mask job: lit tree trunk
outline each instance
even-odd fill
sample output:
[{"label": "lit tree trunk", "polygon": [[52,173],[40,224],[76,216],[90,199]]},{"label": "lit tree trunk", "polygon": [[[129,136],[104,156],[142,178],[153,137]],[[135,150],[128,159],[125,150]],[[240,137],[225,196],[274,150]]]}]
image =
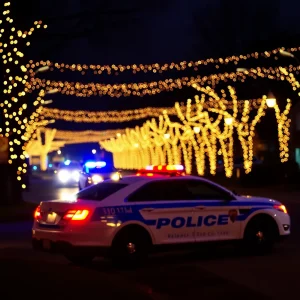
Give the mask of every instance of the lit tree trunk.
[{"label": "lit tree trunk", "polygon": [[[25,66],[27,63],[22,52],[23,44],[25,40],[28,47],[30,44],[26,38],[34,32],[34,28],[23,32],[14,27],[13,20],[10,16],[10,2],[4,2],[3,13],[3,19],[0,23],[1,34],[0,37],[0,50],[2,61],[4,66],[1,81],[3,81],[3,96],[1,100],[1,105],[4,115],[4,125],[1,129],[0,133],[9,138],[10,142],[8,163],[10,166],[13,189],[13,193],[11,202],[17,203],[22,201],[22,189],[27,187],[23,179],[26,175],[27,169],[25,158],[25,147],[28,140],[26,136],[26,128],[28,121],[28,115],[30,115],[28,104],[30,102],[26,94],[28,90],[26,86],[28,79],[27,70]],[[41,28],[41,21],[36,21],[33,27]]]}]

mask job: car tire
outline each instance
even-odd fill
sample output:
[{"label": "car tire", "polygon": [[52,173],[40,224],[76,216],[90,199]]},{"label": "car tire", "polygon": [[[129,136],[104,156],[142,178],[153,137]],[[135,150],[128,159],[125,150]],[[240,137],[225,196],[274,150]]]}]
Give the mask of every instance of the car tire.
[{"label": "car tire", "polygon": [[274,220],[270,217],[262,216],[257,216],[252,219],[248,224],[245,230],[244,237],[244,246],[246,251],[251,253],[260,255],[269,253],[271,252],[279,234],[277,225]]},{"label": "car tire", "polygon": [[140,265],[146,262],[149,252],[151,245],[149,238],[145,235],[143,231],[135,230],[124,230],[114,239],[112,246],[111,256],[113,264],[119,267],[135,267]]},{"label": "car tire", "polygon": [[65,255],[65,258],[69,260],[72,263],[78,265],[87,265],[91,263],[93,261],[94,257],[95,256],[83,256]]}]

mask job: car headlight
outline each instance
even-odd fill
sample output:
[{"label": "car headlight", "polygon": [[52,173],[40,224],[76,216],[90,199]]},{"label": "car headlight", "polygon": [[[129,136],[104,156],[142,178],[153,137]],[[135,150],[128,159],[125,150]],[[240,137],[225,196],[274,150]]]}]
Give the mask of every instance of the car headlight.
[{"label": "car headlight", "polygon": [[61,182],[66,182],[68,181],[70,177],[70,173],[69,172],[65,170],[62,170],[58,172],[58,177]]},{"label": "car headlight", "polygon": [[113,175],[112,173],[111,179],[115,181],[121,180],[120,179],[120,177],[119,173],[114,173]]},{"label": "car headlight", "polygon": [[104,180],[102,176],[98,175],[94,175],[93,174],[92,179],[93,184],[96,184],[102,182]]},{"label": "car headlight", "polygon": [[74,179],[77,183],[79,180],[80,175],[78,171],[73,171],[72,174],[73,181]]}]

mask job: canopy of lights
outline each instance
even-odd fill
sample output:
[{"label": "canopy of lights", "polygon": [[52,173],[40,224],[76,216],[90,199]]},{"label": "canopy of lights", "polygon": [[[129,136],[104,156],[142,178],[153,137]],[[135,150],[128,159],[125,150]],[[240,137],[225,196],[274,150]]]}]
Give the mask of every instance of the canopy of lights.
[{"label": "canopy of lights", "polygon": [[[224,58],[210,58],[187,62],[181,62],[122,65],[92,65],[26,60],[22,47],[31,45],[27,39],[39,28],[48,28],[39,21],[35,21],[32,28],[24,31],[14,27],[13,20],[10,16],[10,2],[4,2],[3,18],[0,22],[0,51],[4,67],[4,99],[0,104],[3,109],[5,120],[5,129],[0,127],[0,134],[10,138],[9,157],[8,163],[18,162],[16,174],[24,189],[26,185],[22,182],[22,174],[26,173],[25,150],[30,148],[29,141],[39,138],[37,129],[50,123],[46,119],[93,123],[104,122],[122,122],[156,117],[158,120],[149,120],[140,128],[112,131],[114,137],[106,135],[109,140],[101,141],[106,132],[96,133],[57,132],[49,137],[50,141],[59,137],[67,141],[74,140],[79,141],[95,140],[98,133],[98,139],[103,147],[114,154],[116,167],[125,168],[141,168],[148,164],[169,163],[180,163],[183,158],[187,171],[191,173],[191,164],[194,154],[196,161],[198,174],[204,174],[205,156],[209,158],[210,174],[216,174],[216,157],[221,154],[224,159],[224,167],[227,178],[232,176],[233,160],[233,133],[237,132],[243,151],[245,172],[250,172],[252,167],[253,141],[256,125],[264,115],[268,106],[267,99],[238,101],[234,89],[229,87],[231,100],[226,100],[224,95],[218,96],[214,89],[216,85],[222,82],[244,82],[248,78],[258,79],[263,78],[280,81],[287,81],[295,92],[300,96],[300,85],[295,76],[300,70],[300,66],[239,68],[239,63],[248,60],[269,59],[273,58],[277,60],[280,55],[292,56],[299,51],[300,47],[288,48],[279,48],[268,51],[251,53],[243,55],[235,55]],[[194,105],[189,99],[186,105],[178,104],[171,108],[149,108],[124,111],[98,112],[58,110],[43,107],[45,95],[58,92],[67,96],[88,97],[95,96],[98,101],[100,96],[120,97],[153,95],[166,91],[181,89],[186,86],[194,88],[204,94],[200,97],[196,96]],[[93,76],[110,75],[118,75],[125,72],[138,73],[150,73],[179,72],[190,69],[196,71],[212,65],[217,71],[222,67],[234,67],[235,72],[221,72],[204,76],[187,76],[147,82],[116,83],[111,84],[92,82],[87,83],[44,79],[39,75],[43,72],[59,70],[60,72],[73,71],[84,75],[90,72]],[[288,114],[292,103],[288,99],[285,108],[282,112],[275,101],[272,106],[276,115],[281,161],[286,162],[288,157],[289,123]],[[26,96],[36,90],[39,94],[33,104],[37,108],[29,114]],[[249,112],[254,109],[258,112],[252,121]],[[180,122],[171,122],[172,115],[178,117]]]}]

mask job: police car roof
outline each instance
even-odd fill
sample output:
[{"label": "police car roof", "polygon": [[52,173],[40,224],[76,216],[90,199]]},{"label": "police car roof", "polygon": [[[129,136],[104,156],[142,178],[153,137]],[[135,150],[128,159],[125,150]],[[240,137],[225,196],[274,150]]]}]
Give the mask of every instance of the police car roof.
[{"label": "police car roof", "polygon": [[[195,176],[188,176],[190,175],[182,176],[174,176],[158,175],[152,176],[154,177],[139,175],[141,176],[131,175],[129,176],[125,176],[121,179],[118,182],[130,185],[131,184],[132,184],[143,181],[144,182],[150,182],[156,180],[154,181],[160,180],[158,181],[166,180],[170,180],[174,179],[179,180],[188,179],[192,179],[201,180],[205,182],[210,182],[210,181],[201,177]],[[106,181],[109,182],[114,182],[116,181],[110,180]]]}]

